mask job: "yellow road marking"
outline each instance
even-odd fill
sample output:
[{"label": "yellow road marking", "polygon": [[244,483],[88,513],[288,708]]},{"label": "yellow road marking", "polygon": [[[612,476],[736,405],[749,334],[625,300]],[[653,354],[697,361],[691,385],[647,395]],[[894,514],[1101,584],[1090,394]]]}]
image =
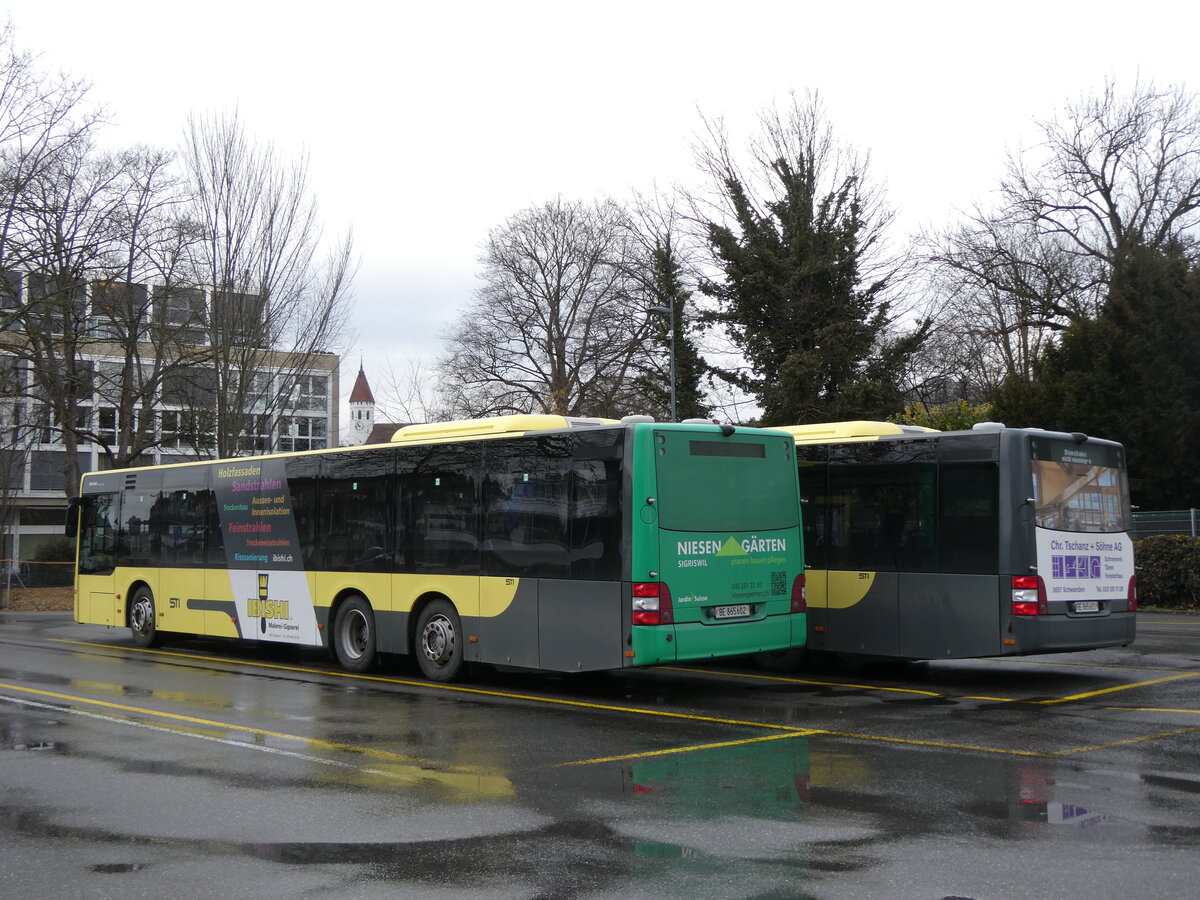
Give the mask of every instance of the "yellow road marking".
[{"label": "yellow road marking", "polygon": [[[238,732],[299,742],[322,749],[356,753],[390,760],[427,765],[431,763],[418,757],[382,750],[252,727],[128,705],[0,682],[0,689],[97,707],[132,714],[140,714],[182,723],[217,729],[223,732]],[[467,771],[485,771],[472,767],[455,767]]]},{"label": "yellow road marking", "polygon": [[[483,689],[420,680],[400,679],[338,671],[251,661],[62,639],[49,639],[53,642],[207,662],[226,662],[230,664],[406,686],[585,709],[786,732],[776,738],[817,735],[945,749],[967,750],[1006,755],[1047,758],[1166,737],[1199,729],[1186,729],[1106,744],[1061,751],[1030,751],[817,729],[798,731],[795,726],[699,715]],[[270,736],[283,737],[354,752],[377,753],[409,760],[415,759],[380,751],[255,729],[210,722],[173,714],[142,710],[150,714]],[[1192,672],[1055,699],[1038,701],[1007,700],[1003,698],[965,698],[972,699],[1051,705],[1148,685],[1198,676],[1200,673]],[[835,682],[808,682],[783,676],[673,668],[678,671],[770,680],[795,681],[819,685],[860,687],[871,690],[888,690],[941,697],[945,695],[924,691],[851,685]],[[24,690],[49,696],[68,696],[11,686],[15,690]],[[117,704],[76,698],[83,702],[124,708]],[[576,764],[587,764],[595,761],[588,760]]]},{"label": "yellow road marking", "polygon": [[1190,727],[1172,731],[1164,732],[1106,743],[1057,751],[1049,755],[1057,757],[1100,750],[1186,734],[1200,731],[1200,727]]},{"label": "yellow road marking", "polygon": [[224,663],[308,674],[315,674],[333,677],[446,691],[456,693],[526,701],[594,710],[627,713],[662,718],[792,732],[796,730],[795,725],[788,725],[705,716],[668,711],[598,703],[493,690],[421,680],[389,678],[341,671],[303,667],[139,648],[130,648],[107,644],[54,639],[55,642],[175,658],[199,660],[210,663]]},{"label": "yellow road marking", "polygon": [[975,701],[1014,703],[1027,702],[1013,698],[982,696],[965,696],[959,699]]},{"label": "yellow road marking", "polygon": [[650,751],[559,763],[551,768],[580,766],[654,757],[736,746],[755,743],[808,736],[814,734],[825,733],[818,730],[803,730],[790,733],[768,735],[759,737]]},{"label": "yellow road marking", "polygon": [[1157,679],[1106,688],[1055,699],[1036,701],[1027,701],[1040,705],[1051,705],[1089,698],[1145,686],[1196,677],[1200,674],[1196,672],[1188,672]]},{"label": "yellow road marking", "polygon": [[[967,661],[979,663],[991,663],[1009,665],[1018,665],[1063,668],[1095,669],[1099,670],[1108,669],[1122,671],[1160,672],[1174,670],[1157,667],[1140,667],[1105,664],[1076,663],[1061,661],[1039,661],[1016,657],[985,657],[983,658],[973,658]],[[946,662],[942,660],[933,660],[930,662]]]},{"label": "yellow road marking", "polygon": [[1051,757],[1055,753],[1002,748],[997,748],[984,746],[881,736],[858,733],[821,730],[813,733],[829,736],[908,745],[941,749],[969,750],[987,753],[1028,757]]},{"label": "yellow road marking", "polygon": [[881,686],[829,681],[822,681],[796,678],[791,676],[736,672],[664,666],[658,667],[670,671],[687,672],[741,678],[763,680],[819,686],[841,687],[864,690],[913,694],[943,699],[946,695],[937,692],[915,689]]},{"label": "yellow road marking", "polygon": [[1195,715],[1200,715],[1200,710],[1184,708],[1161,708],[1139,707],[1108,707],[1108,709],[1116,711],[1129,711],[1184,714]]}]

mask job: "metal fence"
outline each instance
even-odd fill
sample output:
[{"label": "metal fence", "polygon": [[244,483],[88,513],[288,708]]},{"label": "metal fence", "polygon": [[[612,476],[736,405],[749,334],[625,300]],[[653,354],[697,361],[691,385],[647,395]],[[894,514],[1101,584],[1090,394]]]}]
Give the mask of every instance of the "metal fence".
[{"label": "metal fence", "polygon": [[1134,525],[1132,534],[1136,538],[1142,538],[1154,535],[1179,535],[1195,537],[1200,536],[1200,509],[1192,509],[1137,512],[1133,514]]},{"label": "metal fence", "polygon": [[38,596],[37,589],[44,588],[64,588],[73,586],[74,562],[39,562],[10,559],[0,559],[0,609],[13,608],[13,597],[34,598]]}]

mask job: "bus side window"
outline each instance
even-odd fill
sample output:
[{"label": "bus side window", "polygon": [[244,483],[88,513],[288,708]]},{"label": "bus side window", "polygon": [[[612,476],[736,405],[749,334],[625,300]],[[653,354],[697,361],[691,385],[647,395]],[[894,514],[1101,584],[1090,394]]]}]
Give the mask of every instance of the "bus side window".
[{"label": "bus side window", "polygon": [[[801,460],[799,464],[800,494],[803,502],[801,514],[803,528],[805,563],[808,568],[829,569],[830,551],[830,539],[829,534],[833,513],[827,479],[829,466],[823,462],[813,462]],[[797,448],[802,451],[811,448]]]},{"label": "bus side window", "polygon": [[617,580],[621,576],[620,553],[622,530],[621,503],[622,482],[620,461],[576,460],[573,465],[570,516],[570,542],[573,577],[582,579]]},{"label": "bus side window", "polygon": [[209,506],[208,467],[187,467],[163,470],[163,491],[153,509],[152,526],[161,545],[161,564],[166,567],[203,567],[206,563],[206,518]]},{"label": "bus side window", "polygon": [[492,442],[485,449],[485,476],[483,482],[483,572],[490,575],[513,575],[521,577],[567,577],[570,573],[570,556],[568,546],[568,482],[570,467],[569,441],[564,436],[550,438],[522,439]]},{"label": "bus side window", "polygon": [[297,457],[286,461],[284,469],[299,548],[305,570],[316,570],[322,568],[323,562],[318,536],[318,475],[319,459],[312,457]]},{"label": "bus side window", "polygon": [[[347,457],[330,457],[322,462],[320,495],[322,527],[319,544],[326,555],[325,563],[317,567],[335,571],[385,571],[390,568],[392,455],[390,450],[361,452]],[[293,494],[293,508],[298,506]]]},{"label": "bus side window", "polygon": [[[479,556],[477,480],[480,464],[480,448],[468,445],[438,445],[421,450],[422,459],[399,478],[400,504],[409,518],[405,525],[411,533],[404,535],[405,556],[402,571],[453,574],[479,574]],[[401,462],[402,474],[407,467]]]},{"label": "bus side window", "polygon": [[970,574],[975,573],[986,574],[995,572],[999,563],[999,539],[997,466],[993,463],[945,463],[940,468],[939,550],[942,571]]}]

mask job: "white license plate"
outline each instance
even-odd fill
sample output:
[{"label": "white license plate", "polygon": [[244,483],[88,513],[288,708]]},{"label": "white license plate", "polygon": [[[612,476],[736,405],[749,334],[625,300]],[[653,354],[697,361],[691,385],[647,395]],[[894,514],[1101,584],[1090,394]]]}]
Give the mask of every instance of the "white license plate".
[{"label": "white license plate", "polygon": [[1098,601],[1079,601],[1074,603],[1074,611],[1077,613],[1094,613],[1099,612],[1099,605]]},{"label": "white license plate", "polygon": [[713,616],[717,619],[726,619],[746,617],[750,615],[750,605],[730,605],[728,606],[719,606],[713,608]]}]

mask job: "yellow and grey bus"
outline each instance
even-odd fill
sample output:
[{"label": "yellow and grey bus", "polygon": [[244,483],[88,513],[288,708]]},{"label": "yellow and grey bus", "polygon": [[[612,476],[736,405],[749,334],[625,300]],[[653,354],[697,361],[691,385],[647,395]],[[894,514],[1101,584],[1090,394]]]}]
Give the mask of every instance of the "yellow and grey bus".
[{"label": "yellow and grey bus", "polygon": [[859,421],[788,427],[796,441],[808,570],[808,647],[812,650],[908,659],[982,657],[1071,651],[1127,644],[1134,640],[1137,603],[1125,454],[1120,444],[1085,436],[984,423],[969,431],[941,432],[886,423]]},{"label": "yellow and grey bus", "polygon": [[365,671],[383,654],[411,654],[430,680],[452,681],[469,661],[555,671],[598,670],[745,654],[802,646],[806,632],[804,578],[794,442],[787,434],[725,425],[656,423],[639,416],[619,423],[557,416],[512,416],[404,427],[385,445],[86,473],[72,517],[78,536],[75,620],[130,628],[135,644],[148,647],[168,636],[201,635],[327,647],[347,670]]}]

